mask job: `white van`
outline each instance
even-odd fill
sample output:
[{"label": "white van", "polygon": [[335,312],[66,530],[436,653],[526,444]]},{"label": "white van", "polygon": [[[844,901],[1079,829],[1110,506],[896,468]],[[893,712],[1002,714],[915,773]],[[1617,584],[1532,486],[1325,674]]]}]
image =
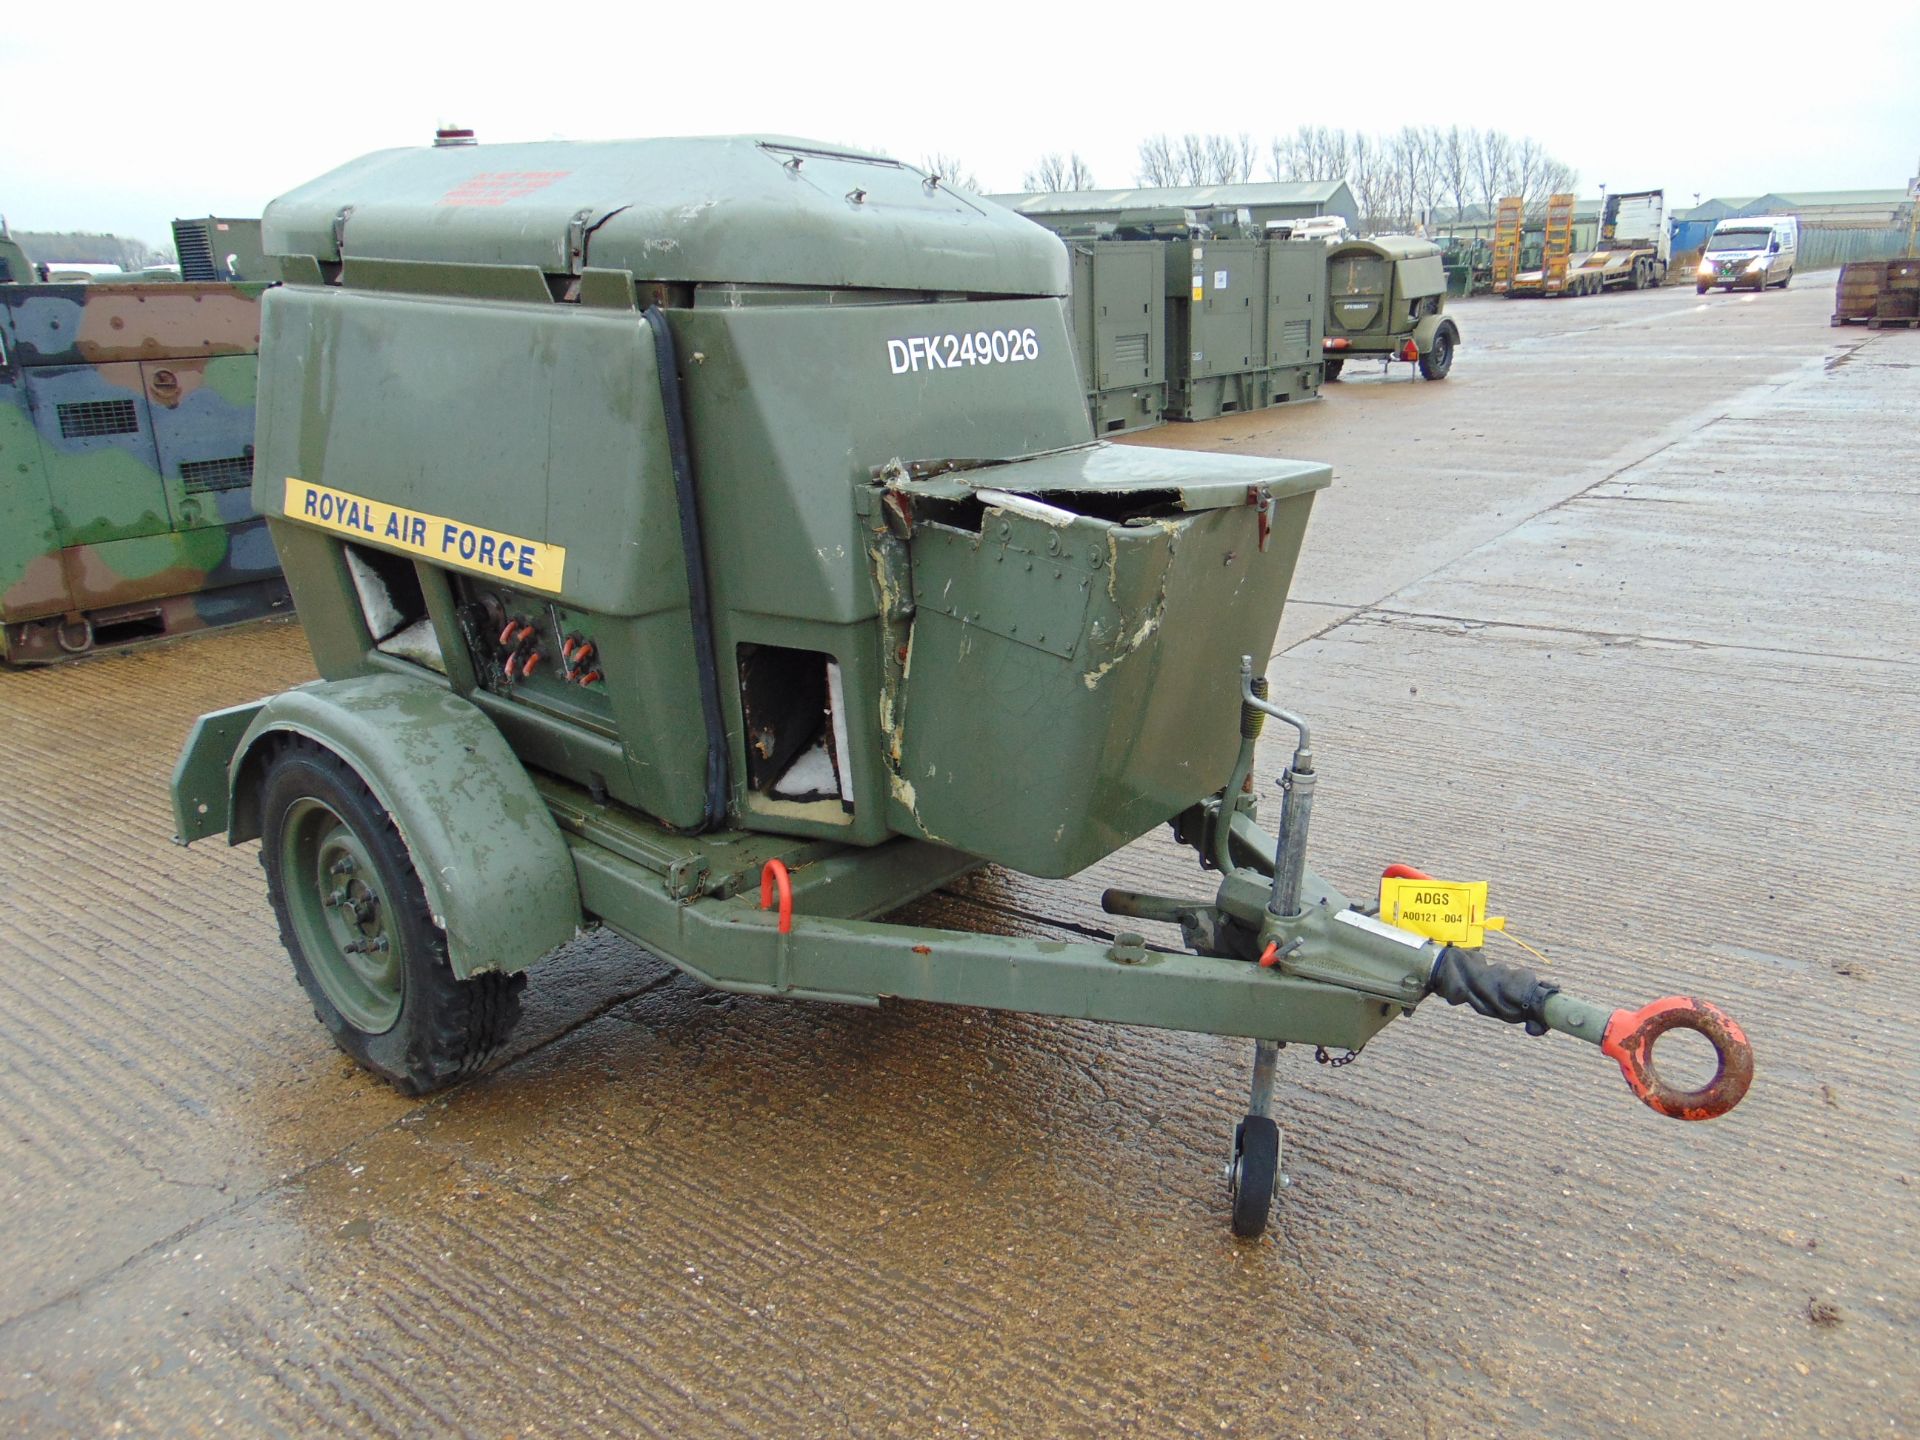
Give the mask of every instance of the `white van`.
[{"label": "white van", "polygon": [[1784,287],[1791,278],[1797,256],[1798,222],[1796,217],[1757,216],[1721,219],[1706,243],[1696,278],[1696,293],[1703,294],[1715,286],[1725,289],[1744,287],[1760,290],[1775,285]]}]

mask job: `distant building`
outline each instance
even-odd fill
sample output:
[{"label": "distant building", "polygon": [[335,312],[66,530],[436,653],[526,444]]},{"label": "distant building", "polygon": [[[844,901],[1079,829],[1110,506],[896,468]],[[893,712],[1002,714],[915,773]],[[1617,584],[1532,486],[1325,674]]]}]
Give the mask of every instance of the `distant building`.
[{"label": "distant building", "polygon": [[1911,216],[1905,188],[1883,189],[1809,192],[1772,192],[1763,195],[1715,197],[1693,207],[1673,210],[1673,219],[1685,223],[1716,223],[1721,219],[1763,215],[1789,215],[1797,217],[1803,227],[1844,228],[1878,228],[1905,224]]},{"label": "distant building", "polygon": [[1103,221],[1138,212],[1246,210],[1253,225],[1329,215],[1343,216],[1351,227],[1358,227],[1358,209],[1351,190],[1344,181],[1275,181],[1183,187],[1138,187],[1127,189],[1009,193],[985,197],[1053,227]]}]

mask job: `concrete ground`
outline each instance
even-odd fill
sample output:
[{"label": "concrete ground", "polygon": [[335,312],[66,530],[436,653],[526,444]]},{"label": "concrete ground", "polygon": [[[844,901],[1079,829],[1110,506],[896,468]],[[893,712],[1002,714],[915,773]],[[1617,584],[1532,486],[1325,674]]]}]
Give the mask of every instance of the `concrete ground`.
[{"label": "concrete ground", "polygon": [[[1759,1057],[1752,1095],[1723,1121],[1681,1126],[1639,1107],[1598,1052],[1429,1005],[1338,1071],[1285,1051],[1280,1105],[1290,1182],[1263,1242],[1228,1238],[1220,1165],[1246,1084],[1247,1043],[896,1003],[873,1012],[715,996],[618,940],[592,937],[536,971],[510,1062],[447,1095],[411,1102],[352,1068],[315,1024],[275,939],[255,851],[169,847],[165,777],[192,716],[310,676],[298,629],[271,624],[0,679],[0,960],[11,997],[0,1022],[0,1426],[30,1434],[1305,1436],[1885,1436],[1920,1434],[1920,1049],[1905,903],[1920,856],[1920,333],[1829,329],[1832,276],[1804,276],[1785,294],[1697,299],[1689,288],[1564,302],[1460,304],[1465,346],[1444,385],[1352,369],[1321,404],[1151,433],[1143,442],[1330,459],[1340,478],[1319,501],[1273,672],[1279,697],[1314,717],[1321,770],[1316,865],[1357,893],[1392,859],[1493,882],[1495,902],[1568,988],[1622,1003],[1678,991],[1714,997],[1745,1023]],[[1190,859],[1157,833],[1070,883],[990,873],[915,907],[920,920],[1023,931],[1102,923],[1096,896],[1115,881],[1201,893]]]}]

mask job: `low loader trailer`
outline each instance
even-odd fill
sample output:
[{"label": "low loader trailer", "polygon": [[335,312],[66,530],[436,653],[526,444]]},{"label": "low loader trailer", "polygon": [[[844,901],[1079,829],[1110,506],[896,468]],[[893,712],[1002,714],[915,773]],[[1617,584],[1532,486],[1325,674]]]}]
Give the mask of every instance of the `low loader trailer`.
[{"label": "low loader trailer", "polygon": [[1494,290],[1511,298],[1577,296],[1656,287],[1666,281],[1670,251],[1670,235],[1662,190],[1610,193],[1603,203],[1597,242],[1593,249],[1577,253],[1573,248],[1575,201],[1571,194],[1549,197],[1543,222],[1537,229],[1525,225],[1518,199],[1503,200],[1496,214]]},{"label": "low loader trailer", "polygon": [[[1484,894],[1400,870],[1353,897],[1307,863],[1317,769],[1305,694],[1277,697],[1263,676],[1324,464],[1108,445],[1093,438],[1068,330],[1068,253],[1058,238],[929,174],[880,156],[776,136],[408,149],[364,157],[281,198],[265,212],[264,244],[286,281],[264,297],[256,502],[273,533],[321,679],[197,721],[172,779],[179,840],[260,841],[267,893],[298,979],[339,1047],[409,1093],[432,1089],[485,1066],[514,1024],[525,971],[586,928],[607,927],[725,991],[870,1005],[895,997],[1241,1036],[1254,1041],[1249,1101],[1233,1132],[1225,1209],[1241,1237],[1266,1227],[1281,1155],[1274,1089],[1281,1045],[1355,1053],[1428,998],[1598,1046],[1653,1109],[1686,1120],[1721,1115],[1747,1091],[1753,1056],[1737,1024],[1706,1001],[1677,997],[1625,1008],[1571,996],[1529,969],[1483,958]],[[1072,875],[1163,824],[1199,861],[1189,894],[1105,893],[1111,936],[1063,942],[927,928],[881,917],[984,864],[1055,878]],[[1715,1077],[1692,1090],[1662,1079],[1653,1048],[1674,1027],[1706,1034],[1720,1057]],[[1292,740],[1273,831],[1260,826],[1255,745],[1274,724]],[[1181,944],[1149,943],[1133,923],[1176,926]]]}]

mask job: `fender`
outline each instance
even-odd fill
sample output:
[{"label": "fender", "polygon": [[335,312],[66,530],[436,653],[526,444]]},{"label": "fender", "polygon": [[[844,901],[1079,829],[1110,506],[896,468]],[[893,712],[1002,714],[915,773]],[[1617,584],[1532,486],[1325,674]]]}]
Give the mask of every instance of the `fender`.
[{"label": "fender", "polygon": [[[582,918],[576,871],[567,845],[524,767],[490,719],[470,702],[433,683],[387,674],[310,684],[257,703],[203,717],[189,739],[175,773],[175,806],[182,844],[213,833],[224,824],[230,846],[260,837],[260,785],[273,734],[298,734],[332,751],[353,767],[395,822],[448,944],[452,969],[461,979],[482,971],[518,972],[575,936]],[[227,754],[224,793],[208,784],[224,749]]]},{"label": "fender", "polygon": [[1429,352],[1437,335],[1443,330],[1449,333],[1452,342],[1456,349],[1460,346],[1459,332],[1452,318],[1443,312],[1422,317],[1416,324],[1412,336],[1417,350],[1423,356]]}]

